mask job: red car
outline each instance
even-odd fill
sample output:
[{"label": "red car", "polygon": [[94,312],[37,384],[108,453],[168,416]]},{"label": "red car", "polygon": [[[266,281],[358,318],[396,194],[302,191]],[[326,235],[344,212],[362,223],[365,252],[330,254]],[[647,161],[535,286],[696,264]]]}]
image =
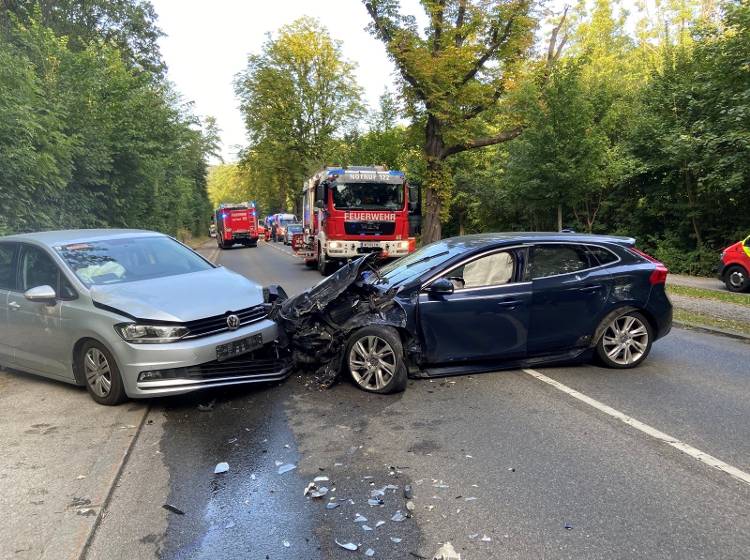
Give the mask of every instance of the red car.
[{"label": "red car", "polygon": [[750,235],[742,241],[739,241],[725,249],[721,255],[721,263],[719,267],[719,278],[724,281],[729,291],[736,292],[744,292],[750,290]]}]

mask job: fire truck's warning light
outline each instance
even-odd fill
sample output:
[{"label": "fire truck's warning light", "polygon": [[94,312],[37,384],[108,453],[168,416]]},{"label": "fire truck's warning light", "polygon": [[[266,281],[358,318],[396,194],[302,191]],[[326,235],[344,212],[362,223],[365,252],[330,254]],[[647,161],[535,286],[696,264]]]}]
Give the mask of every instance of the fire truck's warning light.
[{"label": "fire truck's warning light", "polygon": [[221,216],[222,218],[226,218],[229,216],[225,213],[222,213]]},{"label": "fire truck's warning light", "polygon": [[389,173],[389,175],[394,176],[405,177],[404,172],[396,170],[390,170]]}]

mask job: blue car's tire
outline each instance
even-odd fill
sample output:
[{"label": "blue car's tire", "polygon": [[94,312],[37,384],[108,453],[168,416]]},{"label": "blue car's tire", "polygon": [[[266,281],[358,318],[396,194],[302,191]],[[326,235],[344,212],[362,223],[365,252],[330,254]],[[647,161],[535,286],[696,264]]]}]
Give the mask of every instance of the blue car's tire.
[{"label": "blue car's tire", "polygon": [[642,314],[636,311],[629,311],[612,319],[605,319],[609,323],[604,325],[603,332],[596,346],[596,354],[599,361],[608,368],[627,369],[636,367],[644,361],[650,352],[654,338],[653,329],[647,318]]},{"label": "blue car's tire", "polygon": [[344,366],[357,386],[364,391],[382,394],[388,394],[402,392],[406,387],[408,378],[406,366],[404,362],[403,346],[399,334],[395,329],[385,326],[369,326],[357,330],[350,336],[346,349],[344,359]]}]

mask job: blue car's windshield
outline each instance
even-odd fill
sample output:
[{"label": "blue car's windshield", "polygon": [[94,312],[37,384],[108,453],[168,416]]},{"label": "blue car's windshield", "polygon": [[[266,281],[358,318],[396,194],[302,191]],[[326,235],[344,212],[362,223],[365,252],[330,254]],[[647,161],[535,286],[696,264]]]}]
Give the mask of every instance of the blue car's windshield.
[{"label": "blue car's windshield", "polygon": [[71,244],[55,247],[56,250],[81,281],[87,285],[114,284],[170,276],[206,270],[212,268],[210,264],[195,253],[169,237],[161,236],[120,238]]},{"label": "blue car's windshield", "polygon": [[391,284],[397,284],[416,277],[420,276],[429,270],[440,265],[454,256],[462,250],[456,247],[449,247],[444,241],[437,241],[422,248],[411,254],[387,264],[378,270],[381,278],[385,281]]}]

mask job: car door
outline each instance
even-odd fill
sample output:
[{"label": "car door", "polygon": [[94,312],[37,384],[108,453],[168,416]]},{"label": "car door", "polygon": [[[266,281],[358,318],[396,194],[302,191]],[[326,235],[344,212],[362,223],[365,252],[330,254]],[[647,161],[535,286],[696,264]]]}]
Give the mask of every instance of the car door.
[{"label": "car door", "polygon": [[10,342],[10,327],[8,321],[8,309],[7,305],[10,292],[15,288],[16,276],[16,256],[18,244],[9,242],[0,242],[0,364],[8,366],[12,365],[13,359],[13,348]]},{"label": "car door", "polygon": [[420,293],[418,305],[418,320],[423,342],[423,351],[427,362],[434,364],[503,359],[524,356],[526,348],[531,298],[531,283],[521,281],[524,268],[526,250],[513,248],[492,251],[470,259],[452,267],[440,276],[454,282],[455,289],[452,294],[436,295],[428,293],[425,286]]},{"label": "car door", "polygon": [[529,355],[536,355],[559,352],[588,344],[604,309],[611,289],[611,276],[584,244],[551,244],[537,244],[532,248],[529,273],[532,280],[532,296],[530,331],[528,349]]},{"label": "car door", "polygon": [[[10,339],[15,355],[15,368],[50,375],[69,378],[73,376],[70,366],[72,349],[69,338],[62,327],[61,317],[62,303],[61,292],[62,280],[60,271],[50,255],[42,248],[28,244],[21,244],[17,259],[16,291],[10,292],[8,299],[8,323],[10,330]],[[33,302],[26,299],[23,294],[27,289],[47,285],[55,289],[59,297],[53,302]]]}]

